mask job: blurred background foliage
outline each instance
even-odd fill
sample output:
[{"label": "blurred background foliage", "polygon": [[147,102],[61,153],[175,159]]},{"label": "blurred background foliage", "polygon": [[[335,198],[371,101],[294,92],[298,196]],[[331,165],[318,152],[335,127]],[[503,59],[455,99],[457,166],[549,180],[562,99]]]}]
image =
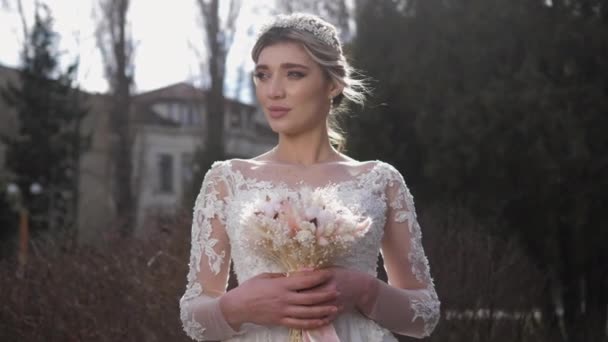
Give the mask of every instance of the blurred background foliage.
[{"label": "blurred background foliage", "polygon": [[[403,171],[424,211],[442,202],[447,212],[454,207],[464,208],[473,221],[485,224],[487,233],[506,238],[516,238],[526,256],[544,276],[543,291],[535,302],[542,310],[545,325],[552,331],[572,341],[601,341],[606,339],[606,315],[608,290],[608,222],[605,213],[608,176],[608,60],[608,6],[603,1],[513,1],[493,0],[441,1],[437,0],[409,1],[378,0],[361,2],[357,12],[357,36],[351,47],[355,64],[373,78],[375,94],[371,102],[349,121],[351,151],[361,159],[386,159]],[[553,314],[562,310],[564,315],[561,321]]]}]

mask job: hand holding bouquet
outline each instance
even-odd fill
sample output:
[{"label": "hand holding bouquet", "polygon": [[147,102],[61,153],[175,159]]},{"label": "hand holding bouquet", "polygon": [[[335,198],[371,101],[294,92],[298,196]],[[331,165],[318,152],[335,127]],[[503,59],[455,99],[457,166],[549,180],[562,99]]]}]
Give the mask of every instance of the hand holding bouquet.
[{"label": "hand holding bouquet", "polygon": [[[354,214],[348,207],[341,203],[331,188],[314,189],[304,188],[297,192],[284,192],[265,196],[247,206],[242,214],[241,223],[246,229],[247,239],[256,252],[280,265],[287,274],[307,268],[317,269],[332,266],[335,260],[342,255],[360,238],[365,235],[371,224],[371,219]],[[290,341],[309,341],[313,340],[338,341],[333,325],[313,331],[290,330]]]}]

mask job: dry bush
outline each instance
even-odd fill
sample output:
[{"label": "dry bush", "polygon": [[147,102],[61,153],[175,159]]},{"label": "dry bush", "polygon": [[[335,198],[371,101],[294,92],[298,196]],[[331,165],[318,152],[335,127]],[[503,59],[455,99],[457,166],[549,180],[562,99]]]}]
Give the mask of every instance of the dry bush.
[{"label": "dry bush", "polygon": [[543,288],[544,277],[522,251],[515,238],[500,237],[488,232],[499,231],[497,222],[481,223],[474,219],[466,209],[450,207],[446,205],[436,205],[421,213],[419,218],[423,233],[423,244],[429,260],[437,291],[442,303],[442,319],[429,341],[454,342],[462,342],[541,341],[545,340],[542,330],[532,311],[539,306],[538,299]]},{"label": "dry bush", "polygon": [[76,245],[65,235],[40,236],[31,241],[31,251],[25,274],[22,278],[16,276],[16,259],[11,258],[0,261],[0,341],[125,341],[191,341],[182,331],[179,319],[178,301],[185,287],[189,248],[190,226],[188,215],[181,215],[179,219],[173,220],[154,236],[144,240],[130,238],[108,237],[94,246]]},{"label": "dry bush", "polygon": [[[174,341],[191,341],[182,331],[179,315],[178,301],[185,287],[190,241],[190,215],[184,212],[175,219],[167,219],[150,233],[151,237],[145,240],[107,236],[95,246],[71,244],[72,239],[61,235],[41,236],[32,241],[30,257],[24,278],[16,278],[16,259],[11,257],[0,262],[0,341],[14,342],[43,341]],[[420,217],[423,233],[423,242],[442,304],[442,320],[429,341],[453,342],[500,341],[546,341],[532,314],[544,280],[532,263],[526,258],[514,240],[506,240],[487,234],[488,227],[478,223],[464,210],[437,206],[424,211]],[[469,310],[476,312],[481,309],[486,310],[488,314],[522,312],[523,316],[517,318],[485,319],[455,315]]]}]

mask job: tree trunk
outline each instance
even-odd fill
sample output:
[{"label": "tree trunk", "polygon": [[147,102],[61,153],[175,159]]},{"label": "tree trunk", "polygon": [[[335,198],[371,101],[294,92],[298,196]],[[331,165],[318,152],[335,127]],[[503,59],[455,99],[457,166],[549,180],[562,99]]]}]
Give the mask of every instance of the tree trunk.
[{"label": "tree trunk", "polygon": [[205,165],[201,165],[203,169],[207,169],[214,161],[223,159],[225,156],[224,145],[224,116],[225,112],[224,99],[224,81],[226,57],[231,37],[235,28],[234,23],[238,9],[238,4],[233,1],[230,4],[230,10],[228,15],[226,28],[222,30],[219,14],[219,0],[209,0],[211,1],[198,0],[198,4],[203,19],[209,53],[208,67],[211,83],[206,100],[207,122],[205,146],[203,159]]},{"label": "tree trunk", "polygon": [[206,19],[207,27],[207,35],[211,54],[209,64],[209,69],[211,80],[211,85],[207,102],[208,125],[207,138],[207,152],[211,161],[222,159],[224,155],[224,146],[223,142],[224,134],[224,98],[223,94],[225,55],[224,50],[219,40],[219,0],[212,0],[209,4],[209,15]]},{"label": "tree trunk", "polygon": [[120,1],[119,15],[119,35],[117,43],[114,50],[116,62],[116,87],[114,95],[115,101],[115,107],[113,111],[114,125],[114,130],[119,138],[115,141],[116,161],[115,176],[117,188],[116,200],[118,218],[121,225],[120,228],[123,233],[127,234],[133,229],[134,219],[134,208],[131,177],[132,171],[132,155],[131,157],[132,146],[130,118],[130,86],[131,82],[127,73],[128,63],[126,35],[125,31],[126,25],[126,15],[128,8],[128,2],[124,0]]},{"label": "tree trunk", "polygon": [[116,224],[119,231],[126,236],[133,232],[135,221],[135,198],[132,183],[132,148],[133,142],[131,122],[130,118],[132,73],[132,42],[127,32],[127,14],[129,7],[129,0],[100,0],[102,15],[97,33],[100,47],[106,68],[106,75],[111,90],[112,104],[110,110],[110,126],[112,134],[111,146],[112,172],[114,182],[112,190],[116,212]]}]

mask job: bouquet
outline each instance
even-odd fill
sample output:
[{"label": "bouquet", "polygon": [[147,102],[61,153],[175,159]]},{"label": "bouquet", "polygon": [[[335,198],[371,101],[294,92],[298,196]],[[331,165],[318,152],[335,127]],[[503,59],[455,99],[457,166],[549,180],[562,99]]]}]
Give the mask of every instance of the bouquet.
[{"label": "bouquet", "polygon": [[[332,188],[314,189],[304,188],[297,192],[284,192],[266,196],[249,204],[243,211],[241,222],[246,229],[247,239],[256,253],[273,261],[281,267],[286,274],[306,268],[318,269],[331,266],[335,260],[349,250],[352,245],[367,232],[371,224],[371,218],[357,215],[339,201]],[[314,331],[290,330],[290,341],[339,341],[333,326],[329,325]]]}]

